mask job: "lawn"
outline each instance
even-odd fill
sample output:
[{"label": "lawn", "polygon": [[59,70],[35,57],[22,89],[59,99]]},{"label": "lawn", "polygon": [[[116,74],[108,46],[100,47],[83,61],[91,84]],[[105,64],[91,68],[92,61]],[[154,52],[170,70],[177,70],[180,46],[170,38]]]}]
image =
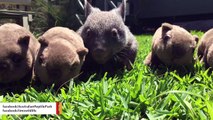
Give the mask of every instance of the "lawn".
[{"label": "lawn", "polygon": [[[60,116],[54,115],[1,115],[0,119],[7,120],[7,119],[16,120],[16,119],[23,120],[21,119],[27,120],[56,119],[79,120],[83,119],[88,120],[100,120],[104,119],[107,120],[111,119],[115,120],[120,119],[130,120],[145,119],[185,119],[202,120],[213,119],[213,83],[212,81],[213,75],[207,70],[197,61],[194,66],[194,70],[192,72],[185,74],[180,74],[173,70],[163,69],[164,73],[159,70],[152,70],[143,64],[143,60],[151,49],[151,43],[152,35],[143,35],[139,36],[136,36],[139,43],[139,49],[136,61],[135,62],[133,70],[127,71],[121,76],[117,76],[110,78],[104,77],[99,80],[90,80],[85,83],[76,83],[75,81],[71,81],[68,88],[63,88],[56,90],[49,88],[42,91],[30,87],[20,94],[8,94],[0,97],[0,102],[53,102],[58,101],[63,103],[63,112]],[[192,33],[200,36],[204,33],[194,31]]]}]

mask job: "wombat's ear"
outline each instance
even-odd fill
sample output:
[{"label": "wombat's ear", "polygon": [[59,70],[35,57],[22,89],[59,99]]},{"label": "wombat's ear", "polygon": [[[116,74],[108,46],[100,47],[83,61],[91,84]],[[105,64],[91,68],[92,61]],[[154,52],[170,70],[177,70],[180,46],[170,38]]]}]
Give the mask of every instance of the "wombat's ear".
[{"label": "wombat's ear", "polygon": [[84,4],[85,16],[86,18],[91,12],[92,14],[93,9],[94,9],[90,3],[86,0],[84,0]]},{"label": "wombat's ear", "polygon": [[48,45],[47,41],[44,41],[46,40],[42,37],[39,37],[38,39],[39,43],[43,46],[47,46]]},{"label": "wombat's ear", "polygon": [[88,54],[88,49],[86,48],[79,48],[77,51],[78,54],[80,58],[82,58],[86,55]]},{"label": "wombat's ear", "polygon": [[30,41],[30,36],[27,35],[27,36],[20,37],[18,41],[19,44],[22,45],[28,46]]},{"label": "wombat's ear", "polygon": [[197,44],[199,40],[199,37],[197,35],[193,35],[194,39],[195,39],[196,43]]},{"label": "wombat's ear", "polygon": [[163,34],[164,33],[172,29],[174,27],[170,24],[168,23],[164,23],[161,25],[162,29]]},{"label": "wombat's ear", "polygon": [[168,40],[172,37],[170,36],[172,35],[168,34],[168,30],[169,31],[174,27],[170,24],[168,23],[164,23],[161,25],[162,29],[162,34],[161,35],[163,40],[167,41]]},{"label": "wombat's ear", "polygon": [[126,13],[126,0],[123,0],[121,4],[120,4],[118,8],[115,9],[115,10],[118,14],[119,15],[123,18],[124,22],[125,21]]}]

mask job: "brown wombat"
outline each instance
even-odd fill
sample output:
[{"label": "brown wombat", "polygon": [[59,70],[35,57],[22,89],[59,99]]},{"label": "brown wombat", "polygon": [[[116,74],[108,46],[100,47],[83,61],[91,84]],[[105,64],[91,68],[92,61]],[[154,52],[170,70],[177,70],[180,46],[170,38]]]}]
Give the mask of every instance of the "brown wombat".
[{"label": "brown wombat", "polygon": [[61,85],[69,80],[74,77],[77,77],[80,71],[82,65],[84,61],[85,57],[88,52],[87,48],[85,48],[83,42],[82,38],[78,34],[71,30],[67,28],[61,27],[54,27],[45,32],[39,39],[39,41],[41,44],[36,61],[35,68],[35,74],[41,82],[47,85],[49,85],[53,83],[57,86]]},{"label": "brown wombat", "polygon": [[152,44],[152,49],[148,56],[146,58],[144,62],[145,65],[153,66],[157,66],[161,64],[163,64],[167,66],[175,65],[176,66],[185,66],[192,65],[194,60],[193,55],[198,41],[198,37],[192,35],[187,31],[185,29],[175,25],[172,25],[168,23],[163,23],[160,28],[158,28],[153,37]]},{"label": "brown wombat", "polygon": [[138,48],[137,42],[135,38],[128,28],[124,23],[125,15],[126,4],[126,0],[123,0],[122,4],[117,8],[113,9],[110,11],[101,11],[100,9],[92,7],[90,3],[89,3],[85,0],[85,14],[87,18],[84,24],[78,31],[78,32],[82,37],[85,45],[89,50],[89,52],[87,56],[84,64],[82,68],[82,72],[85,73],[94,73],[94,72],[98,73],[102,72],[115,73],[115,71],[122,69],[126,67],[128,70],[132,69],[132,64],[134,63],[137,51],[137,46]]},{"label": "brown wombat", "polygon": [[30,81],[32,77],[33,66],[38,48],[39,48],[39,44],[35,37],[26,29],[23,27],[13,23],[7,23],[0,26],[0,83],[9,83],[17,81],[29,79],[27,80]]},{"label": "brown wombat", "polygon": [[213,67],[213,29],[208,30],[203,36],[202,35],[201,41],[198,48],[198,56],[202,63],[203,61],[205,65],[207,67]]}]

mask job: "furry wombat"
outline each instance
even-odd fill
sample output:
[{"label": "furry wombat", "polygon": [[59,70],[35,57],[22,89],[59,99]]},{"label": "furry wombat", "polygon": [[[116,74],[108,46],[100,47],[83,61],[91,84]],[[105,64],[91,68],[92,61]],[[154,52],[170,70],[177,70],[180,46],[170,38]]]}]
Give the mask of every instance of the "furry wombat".
[{"label": "furry wombat", "polygon": [[23,27],[16,24],[11,23],[7,23],[0,26],[0,83],[9,83],[17,81],[24,80],[28,79],[29,82],[32,77],[32,72],[34,61],[35,61],[36,53],[39,47],[39,44],[35,37],[26,29]]},{"label": "furry wombat", "polygon": [[36,61],[35,68],[35,74],[41,82],[47,85],[49,85],[53,83],[57,86],[61,85],[69,80],[74,77],[77,77],[80,71],[82,65],[84,61],[85,57],[88,52],[87,48],[85,48],[83,42],[82,38],[78,34],[71,30],[67,28],[61,27],[54,27],[45,32],[39,39],[39,41],[41,44]]},{"label": "furry wombat", "polygon": [[128,28],[124,23],[125,16],[126,10],[125,12],[126,6],[126,0],[123,0],[122,4],[117,8],[113,9],[110,11],[101,11],[100,9],[92,7],[90,3],[89,3],[85,0],[85,15],[87,18],[84,24],[78,31],[78,32],[82,37],[85,45],[89,50],[89,52],[87,56],[84,64],[82,68],[83,73],[94,72],[103,72],[114,73],[118,70],[122,70],[123,68],[127,68],[128,70],[132,69],[132,64],[134,63],[137,51],[137,46],[138,48],[137,42],[135,38]]},{"label": "furry wombat", "polygon": [[213,67],[213,29],[208,30],[203,36],[202,36],[200,44],[198,48],[198,56],[202,63],[203,61],[205,65],[207,67]]},{"label": "furry wombat", "polygon": [[174,65],[181,66],[185,66],[192,65],[194,60],[193,55],[198,41],[198,37],[196,36],[191,35],[189,32],[182,28],[178,26],[169,24],[170,23],[163,23],[160,28],[158,28],[153,37],[152,44],[152,50],[146,58],[144,62],[144,64],[151,66],[158,66],[159,64],[163,64],[167,66]]}]

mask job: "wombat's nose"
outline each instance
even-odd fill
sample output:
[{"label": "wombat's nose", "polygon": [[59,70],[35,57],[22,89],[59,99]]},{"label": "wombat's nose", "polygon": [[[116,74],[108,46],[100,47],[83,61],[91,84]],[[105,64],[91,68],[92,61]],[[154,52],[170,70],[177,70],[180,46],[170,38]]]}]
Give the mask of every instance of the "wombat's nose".
[{"label": "wombat's nose", "polygon": [[100,64],[104,64],[106,62],[107,58],[107,53],[106,49],[100,49],[102,48],[98,49],[100,48],[96,49],[95,49],[92,54],[94,61],[95,59],[97,63],[98,62]]},{"label": "wombat's nose", "polygon": [[4,62],[0,62],[0,70],[4,70],[9,68],[9,65],[8,64]]},{"label": "wombat's nose", "polygon": [[50,76],[54,79],[60,79],[61,75],[62,75],[62,71],[58,69],[52,69],[48,71],[49,75]]},{"label": "wombat's nose", "polygon": [[102,48],[97,48],[93,51],[94,55],[99,55],[97,56],[102,55],[104,54],[105,51],[106,53],[106,50]]}]

